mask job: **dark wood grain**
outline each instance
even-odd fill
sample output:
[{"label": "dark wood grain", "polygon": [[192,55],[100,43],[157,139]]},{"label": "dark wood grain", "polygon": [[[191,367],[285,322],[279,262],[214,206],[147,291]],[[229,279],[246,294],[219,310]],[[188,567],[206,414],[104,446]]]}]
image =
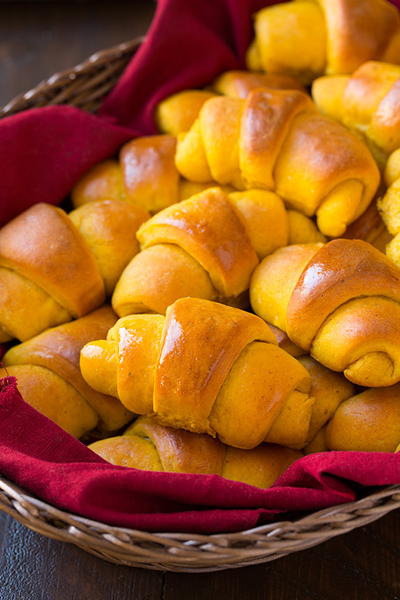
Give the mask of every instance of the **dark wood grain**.
[{"label": "dark wood grain", "polygon": [[163,573],[112,565],[91,556],[73,546],[50,540],[32,532],[0,513],[0,600],[123,600],[132,598],[140,600],[277,600],[400,600],[400,550],[398,542],[400,534],[400,511],[389,515],[377,522],[314,548],[263,565],[214,573],[199,574]]},{"label": "dark wood grain", "polygon": [[0,521],[0,600],[121,600],[127,598],[146,600],[160,600],[162,593],[163,573],[112,565],[96,558],[71,545],[48,539],[29,530],[12,519],[1,515]]},{"label": "dark wood grain", "polygon": [[129,2],[115,0],[107,2],[35,2],[4,3],[0,5],[0,107],[19,93],[26,91],[54,73],[74,66],[98,50],[111,47],[121,42],[132,39],[146,32],[155,9],[155,3],[151,0],[133,0]]},{"label": "dark wood grain", "polygon": [[400,512],[389,515],[375,523],[325,543],[315,548],[297,553],[271,563],[233,571],[204,575],[168,574],[166,578],[163,600],[172,600],[188,598],[192,600],[208,600],[212,598],[267,600],[400,600],[400,551],[398,542],[400,531]]}]

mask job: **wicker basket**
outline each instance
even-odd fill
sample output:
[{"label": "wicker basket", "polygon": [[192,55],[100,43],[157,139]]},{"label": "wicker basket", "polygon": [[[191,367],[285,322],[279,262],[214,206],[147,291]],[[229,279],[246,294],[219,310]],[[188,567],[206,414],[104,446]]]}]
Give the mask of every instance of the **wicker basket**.
[{"label": "wicker basket", "polygon": [[[0,508],[31,529],[49,537],[74,544],[88,552],[113,563],[159,570],[192,572],[213,571],[250,565],[271,561],[296,551],[303,550],[367,524],[400,507],[400,485],[388,487],[357,501],[316,512],[295,521],[282,521],[235,533],[206,535],[186,533],[152,533],[111,526],[62,511],[36,498],[0,476]],[[76,67],[53,76],[25,94],[21,94],[0,110],[0,116],[7,116],[29,108],[58,104],[68,104],[93,112],[104,97],[113,87],[127,64],[142,42],[140,38],[111,49],[98,52]]]}]

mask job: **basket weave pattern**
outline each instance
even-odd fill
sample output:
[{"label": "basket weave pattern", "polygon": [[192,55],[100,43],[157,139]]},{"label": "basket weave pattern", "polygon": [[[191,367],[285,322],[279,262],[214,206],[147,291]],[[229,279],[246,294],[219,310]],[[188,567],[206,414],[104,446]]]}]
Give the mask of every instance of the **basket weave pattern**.
[{"label": "basket weave pattern", "polygon": [[[159,570],[190,572],[205,572],[252,565],[277,559],[293,552],[306,549],[371,522],[400,507],[400,485],[387,487],[360,500],[316,512],[295,521],[281,521],[234,533],[209,535],[185,533],[152,533],[107,525],[78,516],[56,508],[34,497],[0,475],[0,509],[7,513],[31,529],[48,537],[74,544],[88,552],[113,563]],[[96,110],[102,100],[111,90],[144,38],[137,39],[97,53],[79,65],[67,71],[54,75],[31,90],[16,97],[0,110],[0,117],[10,116],[26,109],[58,104],[67,104],[92,112]]]},{"label": "basket weave pattern", "polygon": [[27,92],[17,96],[0,109],[0,118],[14,114],[27,109],[60,104],[68,104],[92,112],[96,110],[105,96],[111,91],[124,69],[145,38],[140,37],[128,42],[122,43],[113,48],[100,51],[92,55],[85,61],[71,69],[55,74]]},{"label": "basket weave pattern", "polygon": [[367,524],[400,507],[400,486],[391,486],[360,500],[316,512],[296,521],[281,521],[234,533],[220,534],[153,533],[112,526],[80,517],[55,508],[25,493],[15,485],[0,476],[0,508],[36,532],[61,541],[73,543],[87,552],[113,563],[152,569],[186,572],[205,572],[245,566],[271,561],[291,553],[317,545],[333,537],[349,532],[353,529]]}]

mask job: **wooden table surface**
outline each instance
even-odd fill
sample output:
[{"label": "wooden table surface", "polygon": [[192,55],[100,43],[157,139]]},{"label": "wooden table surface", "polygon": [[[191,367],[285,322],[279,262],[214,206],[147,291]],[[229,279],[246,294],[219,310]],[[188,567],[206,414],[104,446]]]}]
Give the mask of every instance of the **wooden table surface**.
[{"label": "wooden table surface", "polygon": [[[0,512],[0,600],[188,600],[319,600],[400,600],[400,512],[395,512],[371,525],[335,539],[315,548],[264,565],[222,572],[196,575],[155,572],[112,565],[95,558],[75,547],[48,539],[32,532]],[[74,65],[98,49],[105,48],[144,33],[155,9],[152,0],[125,2],[0,2],[0,106],[18,93],[28,89],[55,72]]]}]

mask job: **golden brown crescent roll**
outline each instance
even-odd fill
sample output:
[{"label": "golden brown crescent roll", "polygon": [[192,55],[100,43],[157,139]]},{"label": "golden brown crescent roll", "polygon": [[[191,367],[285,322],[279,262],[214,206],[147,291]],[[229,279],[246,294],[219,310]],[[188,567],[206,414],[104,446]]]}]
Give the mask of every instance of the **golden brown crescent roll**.
[{"label": "golden brown crescent roll", "polygon": [[351,73],[364,62],[372,59],[400,63],[400,20],[397,8],[385,0],[299,0],[267,7],[255,14],[255,39],[248,49],[247,64],[251,70],[294,75],[307,84],[323,72],[331,75]]},{"label": "golden brown crescent roll", "polygon": [[246,449],[253,448],[263,441],[299,448],[306,444],[314,399],[308,394],[311,383],[309,373],[298,361],[279,347],[268,325],[256,316],[241,310],[201,299],[185,298],[177,301],[168,308],[166,315],[133,315],[120,319],[107,335],[107,339],[89,343],[81,350],[81,374],[94,389],[117,397],[132,412],[145,415],[154,414],[161,424],[200,433],[207,433],[230,445]]},{"label": "golden brown crescent roll", "polygon": [[[189,130],[196,119],[204,103],[209,99],[217,95],[211,91],[201,90],[183,90],[168,97],[161,101],[156,110],[156,122],[160,132],[175,135]],[[265,87],[273,89],[294,89],[305,90],[300,82],[294,78],[285,75],[253,73],[246,71],[235,70],[222,73],[211,85],[211,89],[218,94],[242,98],[246,97],[254,88]]]},{"label": "golden brown crescent roll", "polygon": [[205,102],[196,121],[188,132],[179,136],[176,157],[176,166],[183,177],[196,182],[205,183],[211,180],[240,189],[256,188],[273,190],[292,207],[308,216],[316,215],[319,229],[324,234],[335,238],[343,234],[347,226],[356,219],[366,210],[378,187],[380,176],[375,162],[367,147],[358,136],[335,121],[319,113],[310,98],[304,93],[294,90],[270,90],[260,88],[251,92],[246,99],[227,97],[213,98]]},{"label": "golden brown crescent roll", "polygon": [[264,444],[250,451],[230,447],[206,435],[198,434],[162,426],[152,417],[140,417],[125,431],[124,435],[95,442],[88,447],[111,464],[146,470],[185,473],[217,474],[229,479],[264,488],[270,487],[290,464],[302,456],[302,452],[272,444]]},{"label": "golden brown crescent roll", "polygon": [[136,207],[140,207],[146,211],[155,212],[178,201],[179,197],[179,174],[175,166],[174,161],[176,146],[176,137],[168,135],[140,137],[127,143],[121,148],[119,160],[107,160],[100,163],[87,172],[76,185],[71,193],[72,201],[75,207],[97,200],[122,200]]},{"label": "golden brown crescent roll", "polygon": [[137,234],[142,250],[126,267],[115,289],[112,300],[113,307],[119,316],[140,312],[150,312],[165,313],[166,308],[180,297],[188,296],[224,300],[237,297],[248,288],[251,274],[259,259],[279,247],[291,243],[291,238],[313,241],[322,237],[311,220],[301,215],[301,222],[293,221],[286,210],[282,201],[275,193],[264,190],[251,190],[226,194],[221,188],[210,188],[197,195],[165,209],[141,226]]},{"label": "golden brown crescent roll", "polygon": [[[188,181],[180,177],[175,165],[176,138],[170,135],[155,135],[135,139],[129,142],[122,147],[120,152],[119,161],[112,159],[101,162],[88,171],[77,183],[71,193],[72,202],[75,208],[94,201],[107,200],[113,200],[124,201],[139,210],[144,209],[153,213],[216,184],[211,181],[201,183]],[[212,97],[213,93],[206,96]]]},{"label": "golden brown crescent roll", "polygon": [[19,390],[26,401],[61,427],[76,437],[80,437],[97,426],[103,431],[115,431],[125,425],[133,416],[116,398],[95,391],[85,382],[80,372],[79,363],[80,349],[90,340],[104,335],[114,324],[117,317],[109,307],[103,307],[78,320],[49,329],[28,341],[13,347],[3,357],[4,368],[0,369],[0,378],[8,375],[16,377]]},{"label": "golden brown crescent roll", "polygon": [[200,110],[205,101],[215,96],[212,92],[204,90],[194,90],[184,90],[176,93],[166,98],[158,104],[155,117],[158,128],[160,132],[176,136],[181,132],[188,131],[197,117]]},{"label": "golden brown crescent roll", "polygon": [[266,320],[286,332],[293,342],[303,348],[322,364],[335,371],[342,371],[349,380],[357,384],[368,387],[389,386],[400,381],[400,270],[380,252],[367,243],[359,240],[338,239],[325,244],[309,244],[286,247],[278,250],[264,259],[254,272],[250,288],[251,303],[255,312]]},{"label": "golden brown crescent roll", "polygon": [[306,449],[307,453],[328,450],[368,451],[395,452],[400,440],[400,385],[398,384],[390,387],[380,388],[371,388],[349,398],[340,404],[331,416],[329,423],[321,429]]},{"label": "golden brown crescent roll", "polygon": [[373,152],[379,162],[384,165],[387,155],[400,147],[400,118],[399,114],[400,100],[400,65],[371,61],[362,65],[350,76],[328,76],[317,79],[314,83],[312,92],[314,100],[321,111],[337,119],[347,126],[358,131],[366,137]]},{"label": "golden brown crescent roll", "polygon": [[101,201],[84,206],[68,215],[61,209],[48,204],[36,204],[0,229],[0,343],[13,338],[25,340],[48,328],[84,315],[101,305],[105,298],[105,292],[110,293],[125,266],[138,250],[135,234],[138,227],[148,216],[142,209],[130,206],[121,201]]}]

